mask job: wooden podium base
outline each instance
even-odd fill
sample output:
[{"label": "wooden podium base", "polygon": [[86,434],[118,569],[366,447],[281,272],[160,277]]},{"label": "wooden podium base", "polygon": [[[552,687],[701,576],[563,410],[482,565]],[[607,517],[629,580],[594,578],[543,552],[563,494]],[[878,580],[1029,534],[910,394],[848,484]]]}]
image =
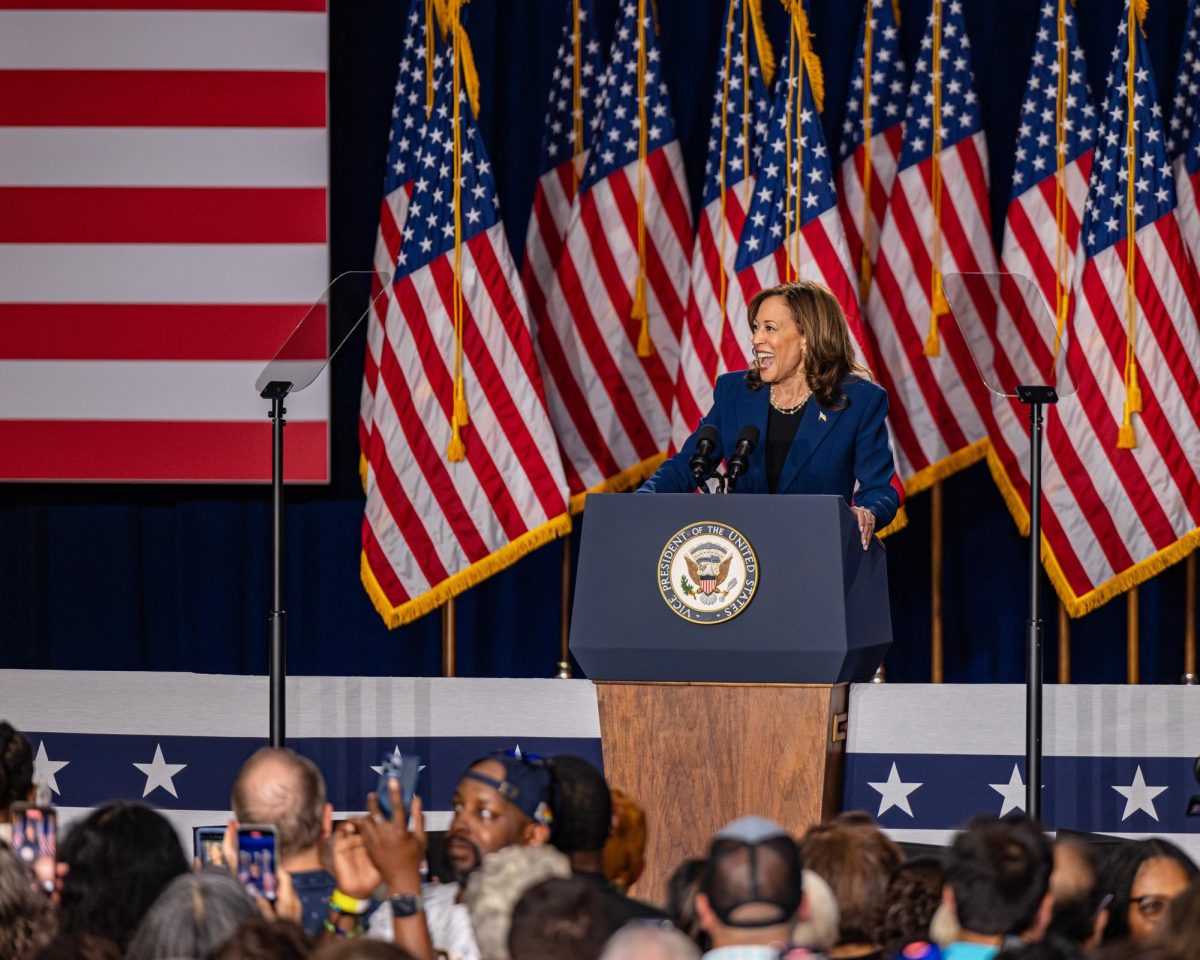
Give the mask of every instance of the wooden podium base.
[{"label": "wooden podium base", "polygon": [[647,821],[646,869],[636,887],[636,895],[654,902],[664,902],[669,874],[685,859],[705,855],[712,836],[722,825],[742,815],[756,814],[775,820],[797,835],[840,809],[848,686],[596,682],[606,776],[610,784],[626,791],[644,807]]}]

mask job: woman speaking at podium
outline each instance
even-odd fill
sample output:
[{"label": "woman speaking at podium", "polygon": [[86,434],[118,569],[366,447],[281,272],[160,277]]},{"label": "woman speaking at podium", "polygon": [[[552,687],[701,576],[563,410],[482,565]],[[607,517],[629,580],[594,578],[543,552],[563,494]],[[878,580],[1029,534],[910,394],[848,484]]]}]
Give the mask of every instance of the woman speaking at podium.
[{"label": "woman speaking at podium", "polygon": [[852,505],[866,550],[875,531],[888,525],[899,507],[898,492],[891,486],[894,464],[884,420],[889,409],[886,393],[855,360],[852,340],[842,308],[833,293],[821,283],[802,281],[764,289],[751,300],[748,313],[754,362],[748,370],[724,374],[716,380],[713,405],[683,447],[640,487],[638,492],[691,492],[698,487],[690,465],[702,433],[711,440],[713,426],[719,435],[708,462],[730,461],[748,426],[757,428],[759,439],[746,458],[746,472],[735,487],[736,493],[837,494]]}]

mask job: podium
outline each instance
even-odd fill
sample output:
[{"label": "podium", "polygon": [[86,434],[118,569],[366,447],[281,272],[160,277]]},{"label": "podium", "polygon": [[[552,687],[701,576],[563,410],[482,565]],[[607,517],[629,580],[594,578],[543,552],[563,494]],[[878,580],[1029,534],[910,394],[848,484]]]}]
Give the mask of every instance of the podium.
[{"label": "podium", "polygon": [[685,858],[704,855],[713,832],[736,816],[754,812],[775,819],[797,834],[840,809],[848,681],[871,677],[892,643],[885,547],[877,540],[864,552],[854,516],[837,496],[705,496],[690,494],[623,495],[589,495],[585,512],[572,619],[571,651],[597,687],[606,776],[646,808],[648,834],[645,871],[637,889],[640,896],[662,900],[670,872]]}]

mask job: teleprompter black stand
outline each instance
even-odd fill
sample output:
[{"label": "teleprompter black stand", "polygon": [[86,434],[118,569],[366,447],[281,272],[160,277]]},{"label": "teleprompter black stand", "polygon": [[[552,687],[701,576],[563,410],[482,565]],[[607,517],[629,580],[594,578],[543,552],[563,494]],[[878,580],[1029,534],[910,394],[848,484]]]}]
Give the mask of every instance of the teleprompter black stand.
[{"label": "teleprompter black stand", "polygon": [[[311,386],[367,315],[390,282],[390,276],[380,276],[378,286],[372,287],[373,272],[355,271],[341,274],[333,281],[288,336],[272,361],[263,370],[254,384],[259,396],[271,402],[272,441],[272,598],[269,616],[269,736],[271,746],[282,747],[285,743],[285,702],[287,621],[284,606],[283,545],[283,512],[285,399],[290,395]],[[338,330],[337,336],[331,336],[333,328]]]},{"label": "teleprompter black stand", "polygon": [[1030,504],[1029,581],[1029,614],[1026,625],[1027,686],[1026,693],[1026,762],[1027,766],[1026,811],[1029,816],[1040,821],[1041,813],[1043,698],[1044,677],[1043,622],[1040,613],[1040,574],[1042,449],[1043,405],[1057,403],[1058,397],[1053,386],[1017,385],[1018,399],[1029,407],[1030,435]]},{"label": "teleprompter black stand", "polygon": [[1040,572],[1043,408],[1074,392],[1066,366],[1065,330],[1058,330],[1055,315],[1048,308],[1033,280],[1014,274],[946,274],[943,284],[956,324],[967,345],[983,382],[996,397],[1004,398],[1004,405],[994,405],[998,417],[1012,416],[1011,397],[1028,407],[1030,439],[1029,466],[1030,505],[1030,532],[1028,562],[1028,617],[1026,623],[1026,814],[1041,821],[1043,773],[1043,700],[1044,678],[1043,623],[1040,612]]}]

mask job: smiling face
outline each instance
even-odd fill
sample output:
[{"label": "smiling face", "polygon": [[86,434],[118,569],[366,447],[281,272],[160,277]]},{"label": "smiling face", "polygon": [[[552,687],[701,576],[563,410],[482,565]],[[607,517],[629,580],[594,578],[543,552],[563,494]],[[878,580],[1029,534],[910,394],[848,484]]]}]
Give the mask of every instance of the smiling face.
[{"label": "smiling face", "polygon": [[803,378],[806,340],[785,301],[781,296],[771,296],[762,301],[751,324],[751,341],[762,382],[773,385],[795,384],[797,378]]}]

